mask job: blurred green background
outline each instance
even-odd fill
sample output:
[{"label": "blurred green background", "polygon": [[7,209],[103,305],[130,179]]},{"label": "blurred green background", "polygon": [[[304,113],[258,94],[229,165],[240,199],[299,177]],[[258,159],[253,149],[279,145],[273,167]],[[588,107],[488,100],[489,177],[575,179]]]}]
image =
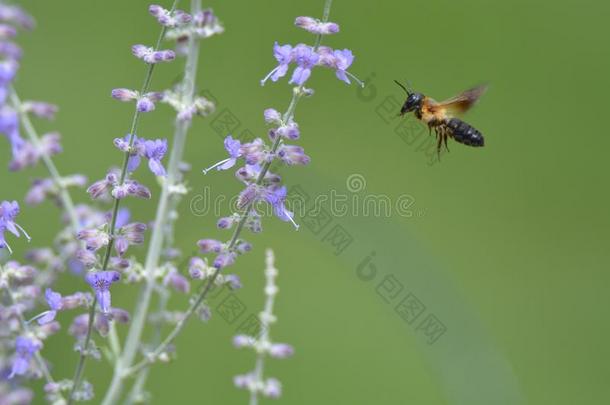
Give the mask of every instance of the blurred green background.
[{"label": "blurred green background", "polygon": [[[327,46],[352,49],[357,58],[350,71],[369,82],[365,91],[338,81],[330,71],[317,69],[308,83],[317,93],[299,104],[296,116],[302,131],[301,143],[312,158],[311,166],[282,170],[284,181],[314,197],[335,192],[349,197],[350,207],[368,195],[386,195],[393,203],[408,194],[410,214],[333,216],[326,228],[316,234],[302,217],[300,232],[274,218],[266,221],[264,233],[250,237],[256,248],[234,267],[246,286],[236,294],[246,311],[232,324],[218,315],[219,300],[209,302],[216,314],[207,325],[194,319],[177,341],[178,360],[154,368],[148,386],[155,404],[245,404],[248,394],[233,388],[231,377],[254,368],[253,354],[232,349],[231,338],[244,319],[262,309],[264,247],[275,248],[281,289],[277,302],[278,323],[271,329],[274,339],[295,345],[296,355],[292,359],[267,361],[267,373],[282,380],[284,404],[604,404],[610,394],[607,307],[609,282],[607,150],[610,142],[604,131],[610,62],[607,45],[610,4],[598,1],[395,1],[375,2],[335,0],[330,19],[341,24],[341,34],[324,39]],[[35,31],[18,38],[26,53],[16,86],[22,98],[56,102],[62,110],[54,123],[36,123],[41,132],[57,128],[63,135],[64,152],[55,159],[62,173],[85,173],[93,181],[122,160],[110,141],[127,132],[132,108],[109,98],[112,87],[140,87],[145,67],[129,54],[132,43],[152,44],[159,30],[144,1],[46,2],[29,0],[21,2],[39,21]],[[208,90],[219,101],[218,113],[193,125],[185,157],[194,167],[188,179],[194,198],[208,187],[213,196],[234,196],[241,188],[230,172],[202,176],[200,170],[225,156],[217,124],[227,111],[240,121],[236,134],[246,129],[261,137],[266,133],[261,110],[271,106],[284,111],[291,95],[287,80],[261,87],[259,81],[275,65],[271,50],[274,41],[285,43],[312,42],[313,37],[292,25],[296,15],[321,16],[323,1],[292,1],[203,2],[214,9],[226,27],[225,34],[203,41],[197,88]],[[480,150],[453,143],[441,162],[431,164],[434,150],[426,131],[417,126],[402,138],[395,115],[404,96],[392,79],[408,79],[414,88],[437,99],[447,98],[478,82],[489,82],[489,91],[466,119],[485,134],[486,146]],[[228,238],[214,227],[216,215],[193,215],[188,199],[182,205],[176,244],[188,255],[199,238]],[[71,378],[77,358],[64,334],[74,313],[61,314],[64,330],[47,341],[44,351],[57,378]],[[48,203],[36,208],[24,208],[19,221],[33,236],[32,246],[44,245],[58,229],[57,209]],[[1,198],[22,200],[31,179],[46,175],[42,167],[15,174],[0,170]],[[173,112],[162,106],[142,120],[140,136],[171,137]],[[158,187],[144,169],[137,175],[154,189],[152,202],[129,202],[137,221],[152,219]],[[100,399],[111,373],[108,364],[89,360],[86,373]],[[180,72],[181,63],[159,66],[152,83],[155,90],[166,88]],[[116,306],[132,308],[136,287],[123,285],[114,288]],[[350,242],[338,255],[331,231],[344,230]],[[86,287],[67,273],[59,289],[64,293]],[[406,303],[426,307],[417,318],[399,316]],[[188,298],[176,295],[171,302],[174,309],[185,308]],[[345,181],[352,177],[366,182],[353,193]],[[12,243],[18,257],[29,247],[21,240]],[[1,140],[0,155],[8,163],[9,145]],[[87,202],[85,191],[77,190],[74,199]]]}]

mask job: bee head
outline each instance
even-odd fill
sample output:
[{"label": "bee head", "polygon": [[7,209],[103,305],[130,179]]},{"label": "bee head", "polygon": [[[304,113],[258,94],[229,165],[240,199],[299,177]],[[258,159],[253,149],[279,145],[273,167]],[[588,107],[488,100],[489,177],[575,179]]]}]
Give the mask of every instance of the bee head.
[{"label": "bee head", "polygon": [[407,98],[401,109],[401,115],[414,111],[420,108],[422,104],[424,96],[420,93],[410,93]]},{"label": "bee head", "polygon": [[423,102],[424,96],[423,94],[409,91],[406,87],[399,82],[395,80],[396,84],[400,86],[407,94],[407,98],[401,108],[400,115],[404,115],[405,114],[416,110],[420,108]]}]

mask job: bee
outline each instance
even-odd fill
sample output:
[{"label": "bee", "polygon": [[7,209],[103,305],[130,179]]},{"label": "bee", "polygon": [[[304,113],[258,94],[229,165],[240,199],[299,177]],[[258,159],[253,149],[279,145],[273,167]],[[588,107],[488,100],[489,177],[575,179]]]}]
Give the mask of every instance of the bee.
[{"label": "bee", "polygon": [[442,102],[438,102],[431,98],[419,93],[409,91],[402,83],[395,81],[407,94],[407,98],[401,108],[399,117],[413,111],[416,117],[428,126],[430,133],[434,128],[437,139],[437,150],[439,157],[443,142],[448,152],[447,141],[448,138],[453,138],[458,142],[469,146],[478,147],[484,146],[484,138],[480,131],[479,131],[469,124],[460,119],[455,117],[455,115],[461,115],[471,108],[487,89],[487,85],[481,85],[465,91],[458,95]]}]

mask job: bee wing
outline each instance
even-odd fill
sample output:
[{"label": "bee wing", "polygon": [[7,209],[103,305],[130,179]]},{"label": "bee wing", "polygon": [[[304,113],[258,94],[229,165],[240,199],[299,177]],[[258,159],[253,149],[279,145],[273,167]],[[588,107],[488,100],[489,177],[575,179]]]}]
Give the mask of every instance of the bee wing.
[{"label": "bee wing", "polygon": [[453,115],[462,114],[469,110],[484,93],[487,89],[487,85],[480,85],[471,89],[467,90],[456,96],[441,102],[436,105],[435,108],[441,110],[445,110],[448,114]]}]

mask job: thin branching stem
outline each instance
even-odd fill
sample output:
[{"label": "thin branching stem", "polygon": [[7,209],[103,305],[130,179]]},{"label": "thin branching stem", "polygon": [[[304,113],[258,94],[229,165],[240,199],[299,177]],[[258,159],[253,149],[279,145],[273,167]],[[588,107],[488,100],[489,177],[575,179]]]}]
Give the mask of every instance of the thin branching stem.
[{"label": "thin branching stem", "polygon": [[[147,354],[145,358],[131,367],[124,370],[122,376],[125,378],[133,375],[154,362],[167,348],[180,333],[184,327],[186,323],[204,301],[219,275],[222,269],[217,268],[209,279],[204,282],[203,287],[184,315],[158,347],[151,352]],[[242,231],[248,219],[254,202],[250,202],[242,211],[240,215],[240,219],[228,243],[227,248],[229,251],[233,251],[238,241]],[[304,93],[303,85],[293,89],[293,94],[288,108],[283,116],[283,122],[288,123],[293,120],[298,102]],[[272,163],[267,160],[263,166],[256,181],[256,185],[261,185]],[[324,8],[323,21],[328,21],[332,0],[326,0]],[[278,136],[275,140],[272,146],[272,153],[276,152],[282,142],[282,138]],[[315,41],[314,50],[318,49],[321,43],[322,35],[318,35]]]},{"label": "thin branching stem", "polygon": [[[74,401],[74,395],[81,383],[89,345],[93,328],[95,313],[96,300],[95,298],[89,312],[88,326],[86,335],[73,380],[73,385],[68,400],[68,405],[71,405]],[[106,248],[102,264],[102,272],[107,269],[112,249],[114,245],[114,237],[118,213],[121,201],[121,199],[116,199],[115,198],[108,232],[110,236],[109,242]],[[136,107],[132,120],[129,133],[130,137],[129,144],[130,150],[135,141],[140,117],[141,114]],[[146,70],[144,82],[141,89],[140,94],[146,94],[149,90],[156,64],[148,64]],[[119,185],[123,185],[127,177],[129,157],[129,152],[125,152],[119,180]],[[154,49],[158,50],[165,35],[166,27],[164,26],[161,30]],[[175,0],[173,5],[172,10],[176,7],[178,0]]]}]

